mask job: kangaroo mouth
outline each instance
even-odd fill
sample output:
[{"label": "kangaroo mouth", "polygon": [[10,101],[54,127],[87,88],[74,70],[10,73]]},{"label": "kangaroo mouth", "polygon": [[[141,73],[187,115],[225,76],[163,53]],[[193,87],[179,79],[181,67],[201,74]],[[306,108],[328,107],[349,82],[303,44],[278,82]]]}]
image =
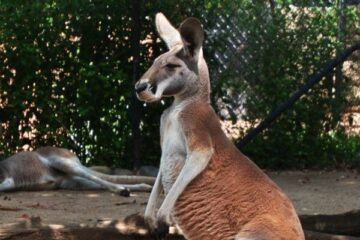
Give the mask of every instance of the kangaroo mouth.
[{"label": "kangaroo mouth", "polygon": [[158,90],[158,87],[156,83],[142,82],[144,83],[138,82],[135,86],[135,90],[137,97],[140,101],[151,102],[158,100],[158,98],[156,94]]},{"label": "kangaroo mouth", "polygon": [[157,87],[157,85],[153,84],[151,86],[150,84],[149,91],[154,95],[156,95]]}]

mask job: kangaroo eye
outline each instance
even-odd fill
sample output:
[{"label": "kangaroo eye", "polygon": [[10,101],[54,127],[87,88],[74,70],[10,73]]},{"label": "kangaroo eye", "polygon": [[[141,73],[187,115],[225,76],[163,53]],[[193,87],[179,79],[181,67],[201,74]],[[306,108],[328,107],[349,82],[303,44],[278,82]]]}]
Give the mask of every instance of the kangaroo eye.
[{"label": "kangaroo eye", "polygon": [[181,66],[182,65],[169,63],[165,66],[170,69],[174,69]]}]

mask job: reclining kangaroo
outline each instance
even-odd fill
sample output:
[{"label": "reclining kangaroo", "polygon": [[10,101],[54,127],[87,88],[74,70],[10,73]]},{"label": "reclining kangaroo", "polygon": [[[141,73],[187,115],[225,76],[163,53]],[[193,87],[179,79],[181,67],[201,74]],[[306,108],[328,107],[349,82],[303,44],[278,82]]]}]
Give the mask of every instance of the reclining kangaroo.
[{"label": "reclining kangaroo", "polygon": [[9,191],[21,189],[24,190],[48,190],[61,188],[64,189],[106,189],[121,195],[129,195],[129,191],[150,191],[152,182],[152,177],[128,176],[116,176],[104,174],[89,169],[82,165],[75,154],[66,149],[51,147],[44,147],[31,152],[20,152],[0,162],[0,191]]},{"label": "reclining kangaroo", "polygon": [[[302,228],[292,203],[280,189],[251,161],[239,151],[225,135],[220,127],[219,120],[210,104],[210,83],[207,65],[203,57],[202,46],[204,35],[200,22],[194,18],[188,18],[182,22],[178,30],[171,25],[162,13],[157,13],[156,18],[156,26],[158,32],[170,50],[156,58],[153,64],[136,84],[135,89],[139,100],[147,102],[154,102],[165,96],[174,96],[174,103],[161,115],[161,125],[160,129],[162,154],[160,164],[160,170],[152,190],[145,212],[145,217],[154,228],[158,220],[165,221],[170,224],[176,223],[183,233],[186,239],[213,240],[235,239],[240,240],[295,240],[304,239]],[[160,195],[164,189],[165,198],[157,212]]]}]

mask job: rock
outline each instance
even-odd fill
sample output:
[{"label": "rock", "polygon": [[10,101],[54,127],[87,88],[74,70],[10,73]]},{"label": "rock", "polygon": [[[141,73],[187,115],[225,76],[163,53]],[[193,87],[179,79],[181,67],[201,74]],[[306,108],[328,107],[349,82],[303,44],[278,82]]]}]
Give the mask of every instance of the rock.
[{"label": "rock", "polygon": [[112,170],[109,167],[105,166],[92,166],[88,168],[90,168],[90,169],[101,173],[108,174],[112,174]]},{"label": "rock", "polygon": [[149,176],[156,177],[158,173],[159,168],[152,166],[141,166],[139,170],[138,169],[138,174],[142,176]]},{"label": "rock", "polygon": [[134,172],[128,169],[116,168],[113,172],[114,175],[128,175],[126,176],[134,175]]}]

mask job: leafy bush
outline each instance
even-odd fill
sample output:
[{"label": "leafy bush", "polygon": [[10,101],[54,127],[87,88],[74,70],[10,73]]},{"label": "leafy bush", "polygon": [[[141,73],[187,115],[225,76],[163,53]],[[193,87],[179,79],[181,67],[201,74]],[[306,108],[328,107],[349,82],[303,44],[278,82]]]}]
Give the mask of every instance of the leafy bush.
[{"label": "leafy bush", "polygon": [[[132,167],[133,149],[131,116],[135,114],[132,105],[133,97],[133,69],[132,46],[137,43],[131,42],[133,0],[111,1],[83,0],[69,1],[0,1],[0,99],[0,155],[7,156],[27,145],[35,148],[44,145],[56,145],[74,149],[86,163]],[[247,114],[241,117],[253,125],[304,83],[308,77],[334,56],[336,50],[351,42],[354,37],[352,26],[358,29],[359,12],[350,7],[346,8],[347,27],[344,38],[338,39],[338,27],[339,11],[335,6],[313,6],[305,1],[270,1],[274,5],[246,0],[230,1],[187,1],[178,2],[168,1],[143,1],[139,12],[141,16],[141,34],[139,74],[145,71],[155,57],[165,50],[164,44],[159,42],[154,27],[154,14],[161,10],[177,25],[186,16],[196,16],[203,22],[207,36],[205,44],[205,54],[212,74],[213,102],[223,99],[230,109],[244,108]],[[348,103],[350,80],[344,77],[344,83],[336,96],[332,90],[334,86],[334,74],[331,74],[282,116],[243,150],[264,167],[282,168],[324,166],[342,164],[357,164],[359,160],[359,136],[347,137],[338,126],[338,115]],[[161,112],[170,101],[157,104],[141,105],[141,145],[139,149],[144,164],[157,164],[160,156],[159,137],[159,120]],[[230,41],[241,39],[241,44],[233,54],[225,57],[230,61],[223,63],[216,54],[225,53]],[[227,96],[229,90],[244,97],[241,105]]]},{"label": "leafy bush", "polygon": [[[229,68],[224,70],[220,77],[221,85],[216,91],[216,99],[223,98],[230,109],[244,108],[246,113],[237,117],[243,121],[249,122],[254,126],[281,103],[287,100],[289,96],[307,81],[310,76],[323,67],[336,55],[337,49],[341,49],[355,41],[355,29],[359,29],[359,13],[356,7],[347,6],[343,11],[347,18],[346,28],[339,32],[339,24],[340,12],[337,6],[327,6],[301,1],[274,1],[273,6],[268,6],[266,2],[242,1],[227,1],[223,4],[217,1],[224,15],[228,14],[228,19],[222,28],[230,24],[230,29],[242,33],[242,47],[231,51],[233,55],[229,61],[237,68]],[[347,136],[339,123],[341,115],[346,107],[352,104],[350,88],[352,79],[347,79],[341,71],[339,77],[335,70],[327,76],[308,93],[301,98],[295,105],[281,116],[267,129],[246,146],[242,150],[263,167],[270,168],[285,168],[334,167],[345,163],[351,165],[360,163],[359,136]],[[214,40],[224,44],[229,35],[225,31],[224,35]],[[238,97],[228,97],[229,87],[232,93],[246,93]],[[343,35],[340,40],[339,34]]]},{"label": "leafy bush", "polygon": [[123,157],[130,130],[127,115],[128,104],[126,100],[132,92],[124,89],[132,89],[127,72],[131,71],[128,61],[129,55],[128,48],[129,22],[124,15],[117,14],[123,11],[123,6],[114,2],[107,4],[96,4],[91,1],[56,1],[30,2],[12,1],[7,3],[1,2],[1,28],[0,42],[4,44],[0,57],[2,63],[1,68],[1,102],[6,104],[1,113],[1,122],[6,127],[2,130],[0,148],[7,154],[27,144],[33,147],[45,145],[57,145],[73,149],[87,159],[92,159],[97,163],[116,164]]}]

